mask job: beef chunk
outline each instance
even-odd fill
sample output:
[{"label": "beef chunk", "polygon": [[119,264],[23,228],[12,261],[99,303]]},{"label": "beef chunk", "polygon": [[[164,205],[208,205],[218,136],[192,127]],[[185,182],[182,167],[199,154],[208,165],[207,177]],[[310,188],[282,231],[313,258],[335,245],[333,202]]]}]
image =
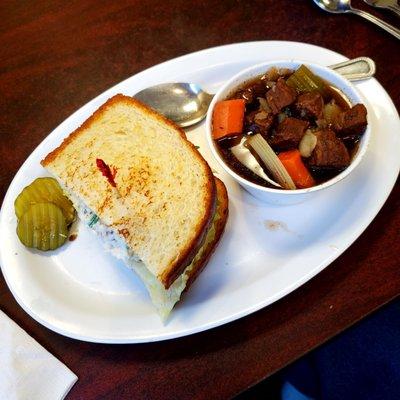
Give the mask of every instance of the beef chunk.
[{"label": "beef chunk", "polygon": [[325,129],[314,133],[317,138],[317,143],[313,151],[309,160],[309,166],[313,168],[322,169],[345,169],[350,163],[350,157],[347,149],[340,139],[337,138],[335,132],[329,129]]},{"label": "beef chunk", "polygon": [[321,119],[323,116],[323,112],[324,102],[322,96],[317,92],[307,92],[301,95],[296,99],[295,106],[296,110],[300,113],[301,117],[310,118]]},{"label": "beef chunk", "polygon": [[259,111],[257,110],[253,110],[255,111],[246,112],[245,115],[245,121],[246,125],[250,125],[254,124],[254,120],[255,116]]},{"label": "beef chunk", "polygon": [[249,113],[246,116],[246,126],[248,131],[256,131],[267,137],[269,130],[274,122],[274,118],[272,113],[268,113],[264,111],[257,110]]},{"label": "beef chunk", "polygon": [[261,133],[265,135],[268,134],[269,130],[271,127],[274,121],[274,118],[272,114],[270,113],[269,112],[266,116],[260,117],[257,118],[257,115],[254,121],[256,125],[258,125],[260,128]]},{"label": "beef chunk", "polygon": [[286,150],[292,148],[297,147],[305,132],[309,124],[307,121],[302,120],[290,117],[287,117],[279,124],[274,135],[269,141],[270,145],[277,150]]},{"label": "beef chunk", "polygon": [[250,85],[249,85],[238,91],[234,98],[237,98],[244,99],[246,104],[247,105],[248,105],[256,101],[258,96],[259,97],[264,97],[266,93],[267,88],[264,82],[258,82],[258,81],[254,83]]},{"label": "beef chunk", "polygon": [[269,106],[274,114],[280,113],[281,109],[293,103],[296,99],[296,95],[297,95],[296,91],[292,88],[288,86],[283,78],[279,78],[275,86],[274,86],[267,92],[266,96]]},{"label": "beef chunk", "polygon": [[361,135],[364,131],[367,125],[367,112],[366,107],[362,104],[357,104],[350,109],[339,114],[339,116],[335,120],[333,124],[333,128],[335,129],[339,136]]}]

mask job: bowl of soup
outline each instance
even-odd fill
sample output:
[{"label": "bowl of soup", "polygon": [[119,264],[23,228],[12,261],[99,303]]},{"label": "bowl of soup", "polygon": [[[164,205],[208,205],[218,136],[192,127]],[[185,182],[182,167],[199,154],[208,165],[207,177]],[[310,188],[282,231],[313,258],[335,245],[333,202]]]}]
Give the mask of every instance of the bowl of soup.
[{"label": "bowl of soup", "polygon": [[256,65],[242,71],[233,77],[220,88],[211,102],[206,121],[207,139],[212,153],[223,169],[245,189],[260,200],[280,204],[290,204],[300,202],[317,192],[331,187],[350,175],[361,161],[367,149],[370,136],[367,110],[356,88],[348,80],[327,67],[300,61],[274,61]]}]

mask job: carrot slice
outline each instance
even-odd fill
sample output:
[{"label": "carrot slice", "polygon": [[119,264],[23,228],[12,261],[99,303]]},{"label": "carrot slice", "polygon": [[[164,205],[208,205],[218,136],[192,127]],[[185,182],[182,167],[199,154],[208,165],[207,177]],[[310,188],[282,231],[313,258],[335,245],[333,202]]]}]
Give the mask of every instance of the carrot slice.
[{"label": "carrot slice", "polygon": [[316,185],[315,181],[303,162],[299,150],[295,149],[290,151],[282,152],[278,155],[278,157],[291,177],[295,184],[299,188],[308,188]]},{"label": "carrot slice", "polygon": [[241,133],[243,128],[243,124],[245,109],[245,101],[241,99],[234,99],[232,100],[227,100],[216,103],[213,113],[213,127],[212,134],[214,139],[216,140],[226,136]]}]

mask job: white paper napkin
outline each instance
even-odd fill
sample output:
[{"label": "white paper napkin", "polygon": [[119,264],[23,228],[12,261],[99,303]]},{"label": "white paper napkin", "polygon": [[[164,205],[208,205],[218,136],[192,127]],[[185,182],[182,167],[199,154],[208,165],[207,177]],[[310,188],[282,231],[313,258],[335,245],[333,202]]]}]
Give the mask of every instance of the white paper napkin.
[{"label": "white paper napkin", "polygon": [[0,399],[15,400],[56,400],[63,399],[77,380],[77,376],[69,370],[66,366],[53,356],[8,317],[0,310]]}]

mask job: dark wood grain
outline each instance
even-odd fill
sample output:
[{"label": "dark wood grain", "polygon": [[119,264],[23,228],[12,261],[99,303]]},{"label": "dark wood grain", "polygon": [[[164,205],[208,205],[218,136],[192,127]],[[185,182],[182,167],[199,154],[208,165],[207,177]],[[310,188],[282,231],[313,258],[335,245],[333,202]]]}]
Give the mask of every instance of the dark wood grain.
[{"label": "dark wood grain", "polygon": [[[2,199],[15,173],[29,154],[55,127],[80,106],[112,85],[152,65],[189,52],[228,43],[257,40],[289,40],[306,42],[326,47],[352,57],[363,55],[372,57],[378,65],[377,78],[400,108],[400,42],[375,26],[355,16],[339,16],[324,14],[309,1],[275,0],[213,0],[192,2],[180,0],[107,1],[103,0],[43,1],[29,2],[16,0],[0,2],[0,195]],[[0,274],[0,308],[43,345],[77,373],[79,380],[66,399],[223,399],[230,398],[319,345],[399,294],[400,288],[399,262],[400,190],[397,184],[389,199],[377,217],[357,241],[337,260],[310,282],[275,304],[250,316],[222,327],[192,336],[160,343],[137,345],[102,345],[85,343],[63,337],[46,329],[32,319],[18,306]],[[387,13],[372,11],[395,25],[399,21]]]}]

